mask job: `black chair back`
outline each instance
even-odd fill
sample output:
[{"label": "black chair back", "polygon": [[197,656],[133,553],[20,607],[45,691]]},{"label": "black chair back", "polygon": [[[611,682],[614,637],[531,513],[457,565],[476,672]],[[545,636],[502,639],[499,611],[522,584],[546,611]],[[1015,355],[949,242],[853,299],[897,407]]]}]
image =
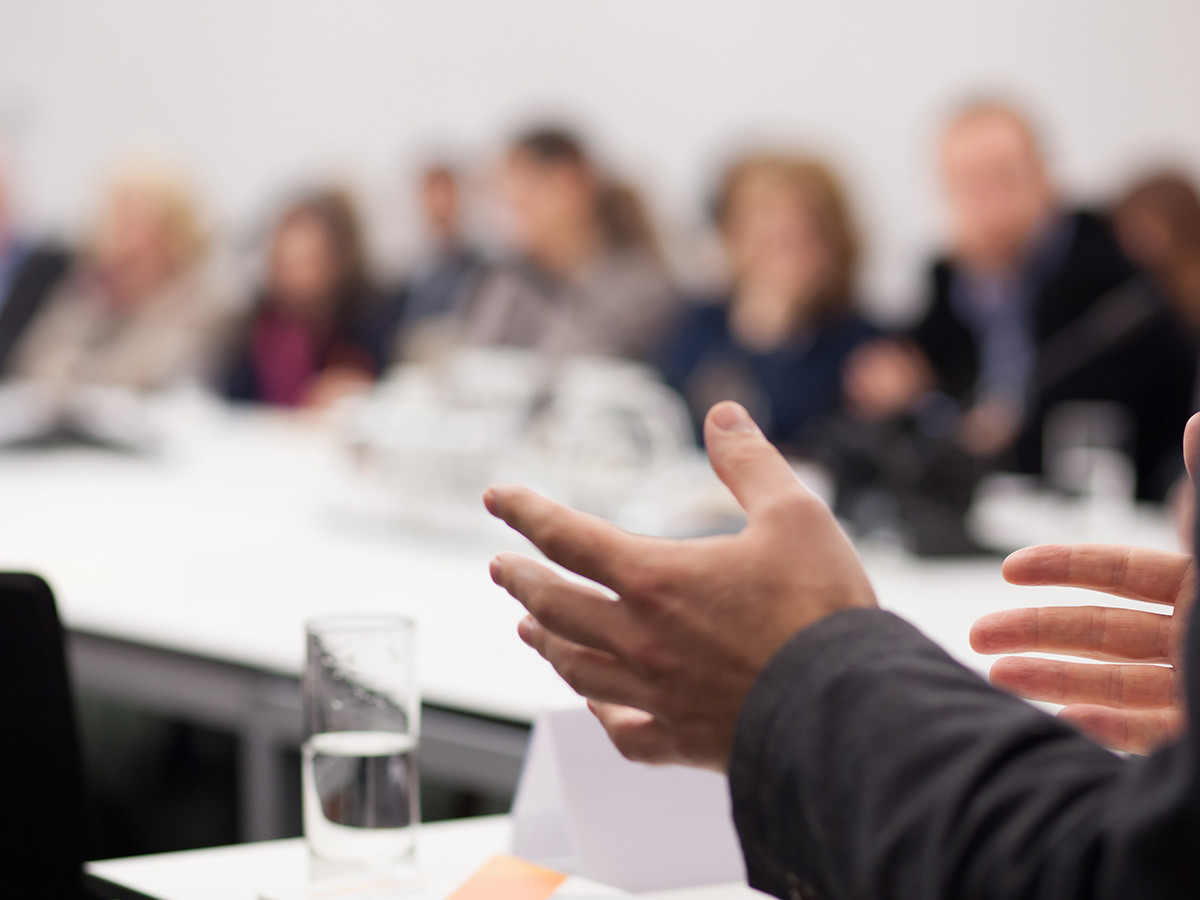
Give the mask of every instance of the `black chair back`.
[{"label": "black chair back", "polygon": [[82,896],[81,884],[86,821],[82,768],[63,634],[50,587],[37,576],[20,574],[0,574],[0,896],[7,898],[59,898],[77,900]]}]

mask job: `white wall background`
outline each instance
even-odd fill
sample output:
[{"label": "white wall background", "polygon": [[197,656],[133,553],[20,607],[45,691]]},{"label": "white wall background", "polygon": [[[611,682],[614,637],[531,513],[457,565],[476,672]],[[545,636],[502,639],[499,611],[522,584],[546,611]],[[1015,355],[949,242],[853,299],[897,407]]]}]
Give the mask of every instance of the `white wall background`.
[{"label": "white wall background", "polygon": [[930,162],[930,140],[945,110],[964,95],[997,88],[1029,101],[1046,126],[1063,181],[1080,194],[1102,198],[1143,164],[1171,159],[1200,172],[1200,4],[1190,0],[835,0],[341,0],[0,0],[0,135],[18,161],[24,206],[37,225],[75,231],[82,227],[104,170],[128,151],[156,150],[182,160],[207,191],[219,220],[243,227],[297,181],[328,173],[352,179],[365,194],[388,242],[402,240],[404,168],[435,148],[486,154],[521,120],[562,111],[593,134],[607,156],[645,187],[664,222],[694,226],[716,161],[752,137],[801,141],[836,156],[854,188],[870,238],[869,286],[879,308],[902,309],[939,227],[937,193]]}]

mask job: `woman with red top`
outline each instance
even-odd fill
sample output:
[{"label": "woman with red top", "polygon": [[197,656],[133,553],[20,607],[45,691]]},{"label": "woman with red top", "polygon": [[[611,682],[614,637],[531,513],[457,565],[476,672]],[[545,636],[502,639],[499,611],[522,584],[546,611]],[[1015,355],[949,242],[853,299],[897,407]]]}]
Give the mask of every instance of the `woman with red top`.
[{"label": "woman with red top", "polygon": [[272,236],[266,285],[248,324],[243,342],[226,383],[226,393],[231,399],[294,407],[321,404],[353,387],[371,381],[374,369],[360,330],[371,292],[358,220],[349,197],[338,191],[320,191],[302,199],[283,212]]}]

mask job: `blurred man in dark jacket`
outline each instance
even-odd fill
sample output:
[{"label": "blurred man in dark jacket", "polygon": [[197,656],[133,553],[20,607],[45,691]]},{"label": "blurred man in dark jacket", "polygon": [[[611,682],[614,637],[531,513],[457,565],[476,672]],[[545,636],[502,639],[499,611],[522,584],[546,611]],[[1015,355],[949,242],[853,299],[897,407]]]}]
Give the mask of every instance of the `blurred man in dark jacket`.
[{"label": "blurred man in dark jacket", "polygon": [[1008,106],[988,101],[970,106],[953,119],[942,138],[941,164],[952,226],[951,252],[932,267],[929,308],[923,320],[903,338],[877,342],[862,349],[846,368],[846,396],[861,418],[874,421],[910,418],[926,431],[953,432],[959,446],[972,457],[1033,474],[1042,472],[1042,436],[1048,412],[1065,401],[1108,400],[1126,411],[1133,424],[1128,447],[1136,466],[1139,497],[1161,499],[1177,473],[1177,437],[1190,410],[1188,373],[1195,370],[1195,352],[1178,333],[1164,304],[1122,252],[1107,222],[1085,211],[1067,211],[1051,179],[1035,133],[1023,114]]},{"label": "blurred man in dark jacket", "polygon": [[460,174],[447,163],[435,163],[425,168],[418,180],[416,198],[427,245],[424,254],[402,285],[383,301],[367,326],[377,369],[381,371],[401,359],[436,358],[453,339],[460,317],[471,294],[484,274],[486,262],[481,252],[473,246],[465,229],[463,187]]}]

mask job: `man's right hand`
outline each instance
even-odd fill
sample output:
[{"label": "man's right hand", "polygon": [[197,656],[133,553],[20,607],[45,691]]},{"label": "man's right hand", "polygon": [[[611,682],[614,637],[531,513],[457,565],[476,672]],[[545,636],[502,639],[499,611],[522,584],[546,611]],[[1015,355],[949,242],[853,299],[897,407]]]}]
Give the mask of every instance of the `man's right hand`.
[{"label": "man's right hand", "polygon": [[923,353],[914,344],[892,339],[882,339],[867,343],[852,353],[847,362],[844,375],[844,392],[847,403],[855,413],[865,418],[876,420],[890,418],[911,410],[923,394],[934,386],[934,378],[932,368]]},{"label": "man's right hand", "polygon": [[827,506],[801,484],[786,461],[737,403],[715,405],[706,419],[705,444],[714,469],[746,512],[747,525],[739,534],[675,541],[633,535],[519,487],[493,487],[486,494],[487,509],[524,535],[556,563],[612,591],[570,581],[535,560],[507,552],[492,562],[491,576],[530,611],[518,631],[590,705],[618,749],[629,758],[646,762],[690,764],[726,772],[741,704],[769,659],[797,632],[840,610],[875,607],[874,593],[854,549]]}]

